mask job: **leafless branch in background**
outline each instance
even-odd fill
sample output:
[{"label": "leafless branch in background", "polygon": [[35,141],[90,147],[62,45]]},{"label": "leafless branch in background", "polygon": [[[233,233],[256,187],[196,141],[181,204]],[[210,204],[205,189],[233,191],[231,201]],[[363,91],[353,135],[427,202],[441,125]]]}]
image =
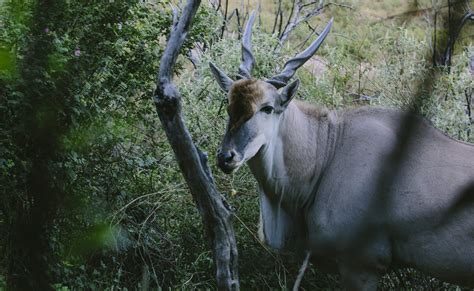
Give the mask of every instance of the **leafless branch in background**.
[{"label": "leafless branch in background", "polygon": [[208,0],[210,4],[214,9],[214,10],[219,11],[219,10],[221,7],[221,0]]},{"label": "leafless branch in background", "polygon": [[443,55],[442,62],[441,64],[448,67],[448,69],[451,65],[451,60],[454,48],[455,43],[462,29],[467,22],[468,21],[474,21],[474,12],[470,11],[466,11],[459,21],[457,21],[457,26],[456,24],[450,25],[449,32],[449,36],[447,45]]},{"label": "leafless branch in background", "polygon": [[225,5],[223,19],[223,23],[222,25],[220,38],[223,38],[223,36],[227,26],[227,22],[228,6],[229,6],[228,3],[230,1],[226,0]]},{"label": "leafless branch in background", "polygon": [[239,11],[238,9],[234,10],[236,11],[237,27],[239,32],[239,38],[240,40],[240,35],[242,32],[242,27],[241,22],[242,24],[240,17]]},{"label": "leafless branch in background", "polygon": [[278,37],[279,41],[277,47],[276,46],[276,51],[280,50],[283,44],[288,37],[290,32],[295,28],[296,28],[298,19],[300,17],[299,13],[301,8],[301,1],[299,0],[293,0],[291,8],[290,15],[283,31],[281,31]]},{"label": "leafless branch in background", "polygon": [[[308,23],[309,20],[315,16],[320,14],[326,6],[327,7],[333,5],[342,7],[352,9],[352,6],[344,4],[331,2],[324,4],[323,0],[307,2],[300,0],[293,0],[290,15],[287,21],[283,30],[279,29],[278,43],[275,49],[276,52],[279,52],[283,45],[283,44],[288,38],[293,30],[295,30],[300,24],[304,23]],[[280,20],[281,22],[282,17],[281,15]],[[309,33],[313,34],[314,32]]]},{"label": "leafless branch in background", "polygon": [[228,17],[227,19],[230,23],[230,21],[234,16],[236,12],[237,9],[236,9],[232,10],[232,11]]},{"label": "leafless branch in background", "polygon": [[[273,35],[276,31],[277,26],[279,19],[281,24],[282,20],[282,4],[282,0],[278,0],[278,4],[277,9],[275,13],[275,17],[273,27],[272,29],[272,33]],[[280,35],[280,31],[278,31],[278,35]],[[281,28],[281,25],[280,26]]]},{"label": "leafless branch in background", "polygon": [[231,220],[232,212],[220,193],[216,189],[210,169],[207,164],[207,155],[199,150],[195,145],[184,122],[181,110],[182,108],[181,95],[172,82],[172,76],[178,53],[185,40],[193,19],[200,4],[200,0],[189,0],[184,9],[177,25],[173,28],[166,47],[161,59],[157,77],[157,86],[153,95],[158,115],[173,150],[180,169],[185,179],[202,218],[207,234],[211,241],[216,269],[217,289],[222,290],[238,290],[239,286],[237,262],[238,255],[234,231]]},{"label": "leafless branch in background", "polygon": [[283,31],[279,37],[279,46],[281,47],[286,40],[289,36],[289,35],[300,23],[308,21],[311,18],[321,13],[321,11],[324,6],[322,0],[318,1],[313,1],[305,4],[302,0],[294,0],[292,6],[292,11]]},{"label": "leafless branch in background", "polygon": [[[447,8],[449,7],[449,4],[445,5],[440,5],[442,6],[435,5],[426,8],[414,9],[400,13],[394,14],[383,18],[379,18],[376,22],[388,20],[410,16],[416,15],[424,12],[428,12],[434,10],[439,12],[440,9]],[[451,5],[457,4],[463,2],[465,2],[465,0],[459,0],[458,1],[454,1]]]},{"label": "leafless branch in background", "polygon": [[466,114],[468,115],[471,125],[474,121],[474,117],[472,113],[473,100],[472,95],[473,95],[473,91],[471,87],[470,91],[469,89],[466,89],[465,93],[466,101]]},{"label": "leafless branch in background", "polygon": [[240,15],[239,11],[236,7],[229,16],[228,18],[228,22],[229,24],[234,16],[236,17],[236,18],[238,34],[238,38],[240,41],[241,33],[242,35],[241,19],[240,20],[241,14]]},{"label": "leafless branch in background", "polygon": [[[474,21],[474,13],[468,1],[464,0],[448,0],[447,5],[434,5],[430,7],[420,9],[410,10],[402,13],[391,15],[379,21],[383,21],[397,18],[401,18],[419,14],[420,13],[433,11],[433,31],[432,54],[432,60],[433,66],[441,65],[442,66],[446,66],[449,71],[451,64],[451,60],[455,44],[459,37],[461,30],[469,20]],[[447,35],[446,37],[439,37],[439,32],[438,27],[440,24],[443,28]],[[447,17],[443,11],[443,10],[447,8]],[[443,43],[443,39],[447,39],[446,43]],[[440,52],[444,46],[444,50],[441,54]]]},{"label": "leafless branch in background", "polygon": [[437,62],[437,55],[436,57],[437,51],[437,22],[438,14],[439,12],[437,8],[434,9],[433,24],[433,32],[432,51],[432,65],[435,66],[436,66]]},{"label": "leafless branch in background", "polygon": [[[473,114],[474,106],[474,97],[473,99],[474,92],[474,88],[468,88],[465,90],[466,106],[466,114],[468,115],[469,121],[471,125],[474,124],[474,112]],[[471,55],[469,61],[469,70],[472,76],[474,77],[474,55]],[[468,137],[471,133],[470,129],[469,128],[468,135]]]},{"label": "leafless branch in background", "polygon": [[310,30],[310,32],[301,43],[296,46],[296,50],[298,50],[302,49],[313,35],[319,35],[315,27],[314,29],[307,20],[306,22],[305,22],[307,26]]}]

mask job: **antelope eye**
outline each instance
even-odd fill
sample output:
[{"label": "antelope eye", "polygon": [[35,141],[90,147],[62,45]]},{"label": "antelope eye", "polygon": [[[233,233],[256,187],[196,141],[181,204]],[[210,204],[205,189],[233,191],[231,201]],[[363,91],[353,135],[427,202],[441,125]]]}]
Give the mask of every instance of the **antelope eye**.
[{"label": "antelope eye", "polygon": [[267,114],[271,114],[273,112],[274,108],[271,106],[266,106],[262,108],[261,107],[260,111],[265,113]]}]

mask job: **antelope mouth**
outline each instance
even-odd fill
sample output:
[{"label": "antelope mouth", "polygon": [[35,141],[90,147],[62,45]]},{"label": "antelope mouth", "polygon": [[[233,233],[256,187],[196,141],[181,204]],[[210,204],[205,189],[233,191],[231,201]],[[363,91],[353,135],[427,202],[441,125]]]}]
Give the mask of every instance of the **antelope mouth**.
[{"label": "antelope mouth", "polygon": [[230,174],[240,167],[242,164],[241,162],[235,161],[230,163],[226,162],[218,162],[218,167],[226,174]]},{"label": "antelope mouth", "polygon": [[220,149],[218,150],[217,159],[217,164],[220,169],[226,174],[230,174],[231,173],[235,170],[242,165],[242,161],[241,156],[236,150],[232,149],[226,149],[224,150]]}]

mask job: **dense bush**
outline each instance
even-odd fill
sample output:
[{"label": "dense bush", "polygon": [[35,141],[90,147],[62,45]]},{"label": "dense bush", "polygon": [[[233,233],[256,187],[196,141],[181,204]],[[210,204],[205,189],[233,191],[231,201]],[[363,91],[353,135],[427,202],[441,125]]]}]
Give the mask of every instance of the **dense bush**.
[{"label": "dense bush", "polygon": [[[0,253],[9,254],[8,239],[15,230],[14,214],[25,195],[26,176],[32,163],[19,141],[26,135],[22,112],[33,112],[37,121],[47,121],[47,112],[32,110],[29,95],[24,95],[24,84],[32,84],[25,73],[31,65],[27,62],[33,40],[45,38],[51,44],[44,53],[46,61],[36,66],[42,70],[36,89],[54,93],[41,93],[50,97],[57,93],[66,100],[58,117],[65,125],[58,135],[58,144],[54,158],[49,163],[52,181],[60,181],[62,192],[48,238],[54,257],[53,277],[56,289],[133,289],[151,287],[194,289],[215,288],[211,253],[197,211],[176,165],[173,154],[158,121],[151,98],[158,64],[172,20],[167,1],[141,4],[136,1],[107,1],[88,3],[65,1],[45,27],[35,28],[35,2],[24,1],[20,4],[8,1],[3,4],[0,16],[0,122],[0,182],[2,186],[0,203]],[[297,98],[335,109],[344,109],[363,104],[404,107],[418,94],[424,98],[421,112],[442,130],[459,139],[473,141],[472,126],[466,113],[465,94],[474,84],[467,62],[474,52],[472,43],[457,51],[451,71],[432,67],[430,60],[429,24],[419,21],[401,28],[397,22],[375,24],[365,19],[355,31],[352,26],[358,15],[334,6],[314,21],[321,26],[330,15],[336,15],[335,27],[314,62],[297,73],[303,84]],[[181,56],[176,81],[183,96],[183,105],[186,122],[196,144],[210,155],[210,163],[218,186],[235,210],[234,222],[238,241],[241,284],[243,289],[263,288],[286,289],[292,285],[301,259],[285,254],[278,254],[262,245],[257,239],[258,203],[256,184],[248,169],[243,168],[231,176],[225,176],[215,166],[215,153],[226,122],[225,97],[210,74],[208,62],[213,61],[232,76],[236,73],[240,59],[240,46],[237,32],[229,32],[220,40],[221,14],[203,4],[182,54],[186,55],[196,40],[205,48],[193,65]],[[253,76],[261,78],[268,77],[288,58],[294,55],[296,40],[284,46],[282,55],[274,53],[277,39],[265,32],[265,24],[255,29],[253,36],[254,53],[257,63]],[[443,283],[423,277],[410,270],[389,275],[383,280],[383,288],[428,285],[439,288]],[[308,289],[338,287],[337,277],[322,274],[310,267],[302,286]],[[2,259],[0,265],[0,290],[7,272],[7,259]],[[420,77],[433,75],[433,83],[420,89]],[[303,27],[295,36],[304,36],[308,31]]]},{"label": "dense bush", "polygon": [[[66,125],[59,134],[53,160],[46,160],[51,171],[50,179],[60,181],[63,191],[47,239],[57,264],[52,273],[59,286],[100,289],[113,286],[136,287],[142,280],[142,270],[151,256],[143,254],[143,249],[156,251],[161,260],[148,261],[155,268],[168,262],[163,271],[152,272],[159,275],[161,284],[169,285],[167,276],[174,276],[173,264],[175,252],[167,254],[166,250],[172,247],[162,236],[173,235],[173,232],[149,231],[147,218],[155,218],[150,215],[158,210],[157,201],[165,202],[170,193],[178,196],[183,186],[161,129],[156,124],[156,116],[150,97],[153,89],[156,70],[171,23],[171,11],[164,1],[159,4],[141,4],[136,1],[117,1],[92,4],[69,2],[51,8],[50,22],[37,29],[36,15],[41,15],[35,2],[5,3],[2,7],[1,36],[2,62],[1,80],[2,116],[1,162],[2,204],[0,228],[3,235],[0,247],[8,257],[16,246],[10,243],[15,236],[16,220],[13,214],[19,211],[18,201],[25,196],[23,185],[27,187],[30,164],[34,163],[29,157],[28,151],[17,143],[18,136],[29,136],[23,125],[24,111],[31,106],[32,98],[25,96],[22,84],[38,80],[38,97],[46,101],[55,93],[62,100],[72,100],[63,107],[65,119],[59,122]],[[24,73],[31,64],[24,61],[33,48],[29,44],[44,37],[50,44],[41,56],[48,61],[34,68],[45,72],[39,79],[30,79]],[[190,39],[185,46],[186,51],[195,39],[210,40],[214,34],[205,27],[214,16],[203,8],[200,13]],[[167,207],[163,213],[171,214],[173,209],[182,209],[181,200],[175,199]],[[131,203],[133,209],[124,216],[125,205],[138,196],[139,207]],[[194,210],[187,195],[181,195],[188,204],[189,211]],[[34,118],[45,115],[33,108]],[[7,263],[2,264],[1,273],[7,272]],[[185,230],[180,227],[175,227],[178,234]],[[175,224],[167,214],[167,223]],[[48,88],[50,94],[39,91]],[[62,114],[51,108],[52,114]],[[28,207],[34,207],[34,198]]]}]

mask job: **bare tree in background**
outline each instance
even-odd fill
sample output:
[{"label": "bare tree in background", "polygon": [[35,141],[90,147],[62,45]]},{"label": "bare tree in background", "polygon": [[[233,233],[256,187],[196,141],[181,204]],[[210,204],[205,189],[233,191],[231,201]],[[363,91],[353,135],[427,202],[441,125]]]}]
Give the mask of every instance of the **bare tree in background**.
[{"label": "bare tree in background", "polygon": [[306,24],[311,31],[300,46],[304,46],[307,41],[315,34],[317,34],[317,29],[312,27],[309,22],[313,17],[322,13],[324,8],[332,5],[352,9],[351,5],[342,4],[331,2],[325,4],[323,0],[315,1],[292,0],[290,14],[283,28],[283,21],[282,0],[278,0],[278,5],[275,14],[274,24],[273,26],[272,33],[277,33],[278,37],[278,43],[275,49],[278,53],[285,42],[293,31],[302,24]]},{"label": "bare tree in background", "polygon": [[[302,23],[306,22],[315,16],[320,14],[324,6],[322,0],[318,1],[311,1],[307,3],[302,0],[293,0],[291,8],[290,15],[284,28],[278,31],[278,43],[277,50],[279,50],[283,44],[287,39],[292,31]],[[281,8],[281,3],[279,3],[279,11],[277,11],[276,16],[280,15],[280,22],[282,21]],[[277,22],[275,19],[275,23]]]},{"label": "bare tree in background", "polygon": [[443,26],[447,28],[446,33],[446,42],[443,52],[441,52],[441,47],[438,51],[437,46],[440,46],[437,39],[437,21],[439,11],[435,8],[434,21],[434,36],[435,38],[433,42],[433,64],[436,65],[438,64],[450,68],[455,44],[463,28],[469,21],[474,21],[474,13],[470,5],[469,1],[449,0],[448,1],[447,9],[448,7],[446,22]]},{"label": "bare tree in background", "polygon": [[172,82],[173,71],[179,51],[185,40],[193,19],[200,4],[200,0],[189,0],[186,5],[179,20],[174,22],[168,42],[160,62],[157,78],[157,86],[153,96],[157,112],[184,177],[203,220],[203,224],[211,241],[216,269],[217,286],[219,290],[239,290],[239,284],[237,262],[238,255],[234,232],[231,220],[232,216],[231,211],[221,195],[216,188],[211,172],[207,164],[207,155],[199,150],[193,142],[184,122],[181,110],[182,110],[181,95]]}]

